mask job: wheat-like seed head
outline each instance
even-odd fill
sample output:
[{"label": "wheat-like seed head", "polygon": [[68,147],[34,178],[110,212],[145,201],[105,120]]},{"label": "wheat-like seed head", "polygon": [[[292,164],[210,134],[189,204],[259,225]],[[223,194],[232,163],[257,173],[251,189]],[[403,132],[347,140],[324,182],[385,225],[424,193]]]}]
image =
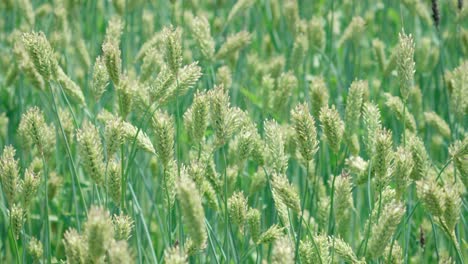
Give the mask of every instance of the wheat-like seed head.
[{"label": "wheat-like seed head", "polygon": [[235,34],[228,36],[228,37],[222,46],[221,46],[216,54],[215,58],[219,59],[223,59],[236,53],[243,48],[249,44],[250,44],[251,38],[252,38],[250,33],[246,31],[242,31]]},{"label": "wheat-like seed head", "polygon": [[178,199],[180,203],[181,212],[183,217],[183,223],[186,228],[189,235],[193,242],[195,248],[200,249],[205,248],[207,239],[207,234],[204,221],[205,221],[205,215],[204,210],[199,192],[196,187],[195,183],[187,176],[185,169],[181,169],[181,175],[177,187],[177,193]]},{"label": "wheat-like seed head", "polygon": [[359,260],[358,258],[349,244],[345,242],[342,238],[336,237],[330,237],[330,244],[333,245],[333,248],[336,254],[342,258],[346,263],[360,264],[364,264],[367,263],[363,260]]},{"label": "wheat-like seed head", "polygon": [[307,162],[312,160],[314,156],[318,149],[317,131],[315,125],[315,120],[309,112],[309,108],[306,103],[298,105],[292,112],[291,115],[292,122],[295,130],[295,135],[296,143],[302,156]]},{"label": "wheat-like seed head", "polygon": [[59,82],[64,91],[67,95],[68,96],[79,103],[83,105],[85,105],[85,99],[82,91],[80,87],[72,80],[67,75],[60,66],[57,66],[57,70],[56,77],[57,81]]},{"label": "wheat-like seed head", "polygon": [[93,69],[93,74],[92,85],[91,85],[95,100],[98,101],[101,97],[102,95],[105,91],[109,81],[109,76],[106,66],[104,57],[98,56],[94,64]]},{"label": "wheat-like seed head", "polygon": [[127,240],[130,238],[132,229],[133,229],[133,221],[130,216],[128,216],[123,214],[119,214],[121,215],[114,215],[112,218],[112,222],[114,229],[114,236],[116,240]]},{"label": "wheat-like seed head", "polygon": [[127,242],[122,240],[120,241],[112,241],[112,242],[107,252],[108,256],[108,259],[109,263],[126,263],[131,264],[135,263],[135,258],[132,256],[131,251]]},{"label": "wheat-like seed head", "polygon": [[35,237],[31,237],[27,249],[29,254],[32,256],[34,263],[40,263],[43,257],[43,246],[41,242],[36,238]]},{"label": "wheat-like seed head", "polygon": [[375,174],[377,187],[379,190],[386,186],[389,180],[389,178],[392,172],[393,161],[394,157],[392,139],[392,135],[390,130],[383,129],[377,133],[376,137],[375,148],[375,154],[372,158],[373,169]]},{"label": "wheat-like seed head", "polygon": [[243,230],[248,206],[247,201],[245,197],[242,192],[235,192],[228,200],[228,209],[230,220],[242,230]]},{"label": "wheat-like seed head", "polygon": [[121,188],[121,165],[120,163],[115,161],[111,161],[109,164],[108,171],[108,183],[107,181],[108,187],[108,191],[112,200],[113,201],[115,205],[119,206],[121,201],[121,197],[122,193]]},{"label": "wheat-like seed head", "polygon": [[326,33],[324,29],[324,23],[322,18],[316,17],[314,17],[316,16],[312,17],[308,24],[308,33],[309,39],[308,39],[310,47],[314,47],[319,50],[323,50],[325,46],[326,37]]},{"label": "wheat-like seed head", "polygon": [[81,129],[78,129],[76,133],[77,141],[80,146],[80,151],[82,158],[85,172],[91,177],[96,184],[100,185],[103,183],[104,175],[104,169],[102,149],[102,144],[99,136],[99,132],[97,128],[92,124],[88,121],[85,121]]},{"label": "wheat-like seed head", "polygon": [[273,250],[271,258],[271,263],[276,264],[291,264],[295,263],[294,258],[294,247],[290,240],[287,236],[283,236],[274,241],[273,246]]},{"label": "wheat-like seed head", "polygon": [[415,69],[414,54],[415,46],[414,41],[412,35],[407,35],[404,31],[399,34],[399,39],[397,55],[397,68],[398,76],[400,84],[400,92],[403,99],[405,101],[407,100],[409,93],[413,86]]},{"label": "wheat-like seed head", "polygon": [[19,205],[15,203],[16,204],[13,204],[9,210],[9,214],[10,222],[13,233],[14,236],[16,240],[18,240],[23,227],[24,221],[25,212],[23,208]]},{"label": "wheat-like seed head", "polygon": [[339,151],[344,131],[344,123],[341,118],[338,112],[334,106],[330,107],[326,106],[321,109],[320,114],[320,120],[323,132],[323,135],[327,141],[332,151],[337,154]]},{"label": "wheat-like seed head", "polygon": [[108,211],[102,208],[93,206],[90,209],[88,213],[88,219],[84,225],[84,229],[89,257],[90,261],[96,261],[103,257],[106,252],[109,248],[112,242],[114,235],[114,230],[112,226],[112,221],[110,215]]},{"label": "wheat-like seed head", "polygon": [[53,50],[44,33],[42,32],[32,32],[30,33],[24,33],[22,36],[22,40],[25,48],[33,62],[36,69],[42,76],[47,82],[54,77],[56,73],[57,69],[57,62]]},{"label": "wheat-like seed head", "polygon": [[102,46],[103,56],[104,62],[106,66],[109,77],[115,85],[119,85],[120,80],[121,76],[121,63],[122,65],[121,56],[121,52],[119,48],[117,43],[113,41],[108,41],[110,42],[105,42]]},{"label": "wheat-like seed head", "polygon": [[361,35],[364,31],[366,22],[363,18],[359,16],[354,16],[348,26],[346,28],[342,35],[337,44],[340,48],[346,41],[351,40],[359,40],[359,39]]},{"label": "wheat-like seed head", "polygon": [[424,178],[429,168],[429,158],[423,142],[419,137],[412,133],[408,133],[407,142],[408,146],[411,153],[414,164],[413,169],[410,175],[411,179],[418,180]]},{"label": "wheat-like seed head", "polygon": [[53,127],[46,124],[42,111],[37,107],[31,107],[22,117],[18,128],[18,132],[21,136],[26,144],[27,144],[31,147],[36,146],[40,153],[45,155],[51,153],[55,144],[55,131]]},{"label": "wheat-like seed head", "polygon": [[384,71],[386,66],[387,60],[386,62],[385,48],[385,44],[379,39],[373,39],[372,44],[373,52],[376,59],[378,63],[379,67],[381,71]]},{"label": "wheat-like seed head", "polygon": [[266,145],[265,149],[266,153],[265,154],[266,158],[265,162],[267,166],[277,173],[285,173],[287,169],[288,165],[288,158],[285,152],[285,140],[283,132],[277,122],[272,120],[268,120],[264,122],[264,138]]},{"label": "wheat-like seed head", "polygon": [[385,104],[396,116],[399,121],[405,123],[406,128],[414,132],[417,128],[416,122],[414,117],[407,107],[400,98],[396,96],[392,96],[392,95],[388,93],[384,93],[386,100]]},{"label": "wheat-like seed head", "polygon": [[300,72],[302,69],[302,65],[306,56],[305,56],[308,51],[308,43],[307,36],[304,34],[300,34],[302,35],[297,36],[293,45],[293,48],[290,57],[290,68],[294,70],[296,72]]},{"label": "wheat-like seed head", "polygon": [[285,229],[275,224],[271,226],[265,231],[261,234],[256,242],[257,245],[270,243],[274,241],[283,235],[283,230]]},{"label": "wheat-like seed head", "polygon": [[171,27],[167,27],[163,30],[164,46],[164,58],[171,72],[174,76],[178,76],[179,69],[182,64],[182,45],[181,40],[182,30],[179,28],[175,28]]},{"label": "wheat-like seed head", "polygon": [[366,129],[366,138],[365,142],[367,149],[367,154],[372,157],[375,152],[375,141],[377,133],[381,128],[381,115],[378,106],[373,103],[365,103],[364,105],[363,118]]},{"label": "wheat-like seed head", "polygon": [[15,159],[16,150],[10,145],[4,148],[2,155],[0,158],[0,178],[2,186],[2,189],[5,194],[6,199],[9,206],[12,206],[15,202],[19,186],[19,175],[18,160]]},{"label": "wheat-like seed head", "polygon": [[176,247],[167,248],[164,252],[164,259],[165,263],[170,264],[188,264],[187,255],[184,251],[180,250],[178,246],[174,246]]},{"label": "wheat-like seed head", "polygon": [[194,17],[190,15],[188,20],[189,24],[190,30],[199,48],[204,59],[210,61],[214,59],[215,45],[214,39],[211,35],[210,25],[207,18],[204,16],[200,16]]},{"label": "wheat-like seed head", "polygon": [[430,125],[437,129],[437,131],[445,137],[449,139],[451,135],[451,131],[449,126],[446,121],[434,112],[430,111],[432,112],[424,112],[424,118],[426,122],[426,124]]},{"label": "wheat-like seed head", "polygon": [[86,242],[83,236],[80,235],[76,230],[72,228],[67,230],[64,235],[63,242],[65,248],[65,252],[66,258],[69,263],[86,263],[88,260],[88,252]]},{"label": "wheat-like seed head", "polygon": [[224,87],[225,89],[229,90],[232,85],[232,73],[230,67],[225,65],[220,67],[219,67],[216,73],[217,86],[218,85]]},{"label": "wheat-like seed head", "polygon": [[367,256],[368,259],[375,259],[379,257],[383,254],[386,247],[389,243],[402,217],[405,212],[403,205],[395,202],[390,203],[385,205],[382,209],[382,213],[378,223],[373,225],[371,231],[371,236],[368,243]]},{"label": "wheat-like seed head", "polygon": [[174,124],[173,117],[168,114],[164,112],[156,112],[152,119],[152,124],[156,140],[156,152],[163,165],[163,166],[167,166],[168,162],[174,158]]},{"label": "wheat-like seed head", "polygon": [[395,184],[396,195],[398,199],[401,199],[405,192],[408,185],[410,181],[410,175],[413,169],[414,164],[413,159],[411,153],[408,149],[402,147],[398,147],[394,155],[395,159],[394,160],[394,169],[392,175],[393,180]]},{"label": "wheat-like seed head", "polygon": [[250,208],[247,213],[246,217],[246,221],[248,225],[249,229],[250,235],[255,244],[258,240],[260,235],[261,229],[261,214],[259,210],[254,208]]},{"label": "wheat-like seed head", "polygon": [[35,196],[39,186],[40,182],[40,175],[39,175],[35,173],[30,169],[26,169],[24,176],[24,180],[22,181],[21,188],[21,199],[23,207],[27,210],[29,207],[31,201]]},{"label": "wheat-like seed head", "polygon": [[346,237],[347,232],[349,228],[349,224],[351,213],[353,209],[353,202],[351,180],[350,175],[343,173],[341,175],[336,177],[335,184],[335,191],[334,198],[335,196],[334,205],[334,209],[337,232],[341,237]]},{"label": "wheat-like seed head", "polygon": [[320,76],[315,76],[310,82],[310,86],[309,90],[311,101],[311,103],[312,113],[315,118],[319,118],[320,109],[323,107],[328,105],[329,97],[329,93],[324,79]]},{"label": "wheat-like seed head", "polygon": [[300,213],[301,208],[300,207],[300,199],[297,191],[295,187],[289,183],[288,178],[284,175],[279,175],[275,173],[271,175],[271,182],[273,198],[278,212],[283,219],[283,220],[288,219],[288,209],[292,210],[296,213]]}]

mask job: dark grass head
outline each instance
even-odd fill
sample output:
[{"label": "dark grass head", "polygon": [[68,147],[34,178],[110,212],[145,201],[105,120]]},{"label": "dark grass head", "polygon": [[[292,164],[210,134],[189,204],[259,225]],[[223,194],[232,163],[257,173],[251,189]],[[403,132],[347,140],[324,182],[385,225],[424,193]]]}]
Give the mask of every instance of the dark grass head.
[{"label": "dark grass head", "polygon": [[[435,25],[438,29],[440,21],[440,17],[439,8],[437,0],[431,0],[432,6],[432,17]],[[460,3],[461,0],[459,0]]]}]

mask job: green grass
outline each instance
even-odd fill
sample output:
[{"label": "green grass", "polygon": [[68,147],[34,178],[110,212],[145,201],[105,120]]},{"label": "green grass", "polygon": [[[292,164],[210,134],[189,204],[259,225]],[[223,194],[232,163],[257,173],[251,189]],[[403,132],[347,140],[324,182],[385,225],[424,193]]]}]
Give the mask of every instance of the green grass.
[{"label": "green grass", "polygon": [[[32,236],[42,242],[44,253],[38,263],[56,263],[67,258],[63,241],[65,231],[72,227],[84,235],[89,209],[98,205],[113,214],[128,214],[134,222],[131,237],[126,241],[134,263],[165,263],[165,250],[178,245],[182,252],[188,249],[191,227],[187,226],[179,194],[175,195],[174,204],[167,203],[184,174],[196,182],[198,192],[203,194],[208,186],[214,190],[212,200],[201,194],[205,219],[191,219],[203,222],[207,237],[205,247],[189,253],[186,261],[193,263],[219,263],[306,262],[294,257],[305,253],[297,246],[310,241],[310,258],[320,251],[321,263],[327,254],[333,262],[346,263],[361,260],[367,263],[387,263],[388,256],[401,248],[401,255],[391,263],[466,263],[468,234],[467,221],[467,128],[468,66],[462,69],[458,95],[452,76],[446,74],[466,62],[468,54],[468,3],[459,11],[455,1],[439,1],[440,23],[437,28],[431,19],[431,1],[413,0],[421,5],[413,9],[402,1],[355,1],[257,0],[227,23],[227,18],[236,2],[231,0],[165,1],[9,1],[0,3],[0,115],[0,155],[9,144],[16,149],[20,180],[35,158],[41,161],[43,171],[37,193],[26,211],[18,240],[10,218],[10,205],[5,194],[6,182],[0,177],[0,263],[30,263],[35,259],[27,248]],[[296,142],[291,112],[299,103],[314,104],[309,87],[322,75],[329,95],[328,105],[336,108],[344,120],[350,84],[357,79],[368,83],[364,101],[376,104],[380,109],[382,126],[392,133],[392,154],[399,146],[409,150],[414,143],[405,130],[409,128],[404,120],[414,117],[416,125],[414,133],[422,142],[429,158],[420,183],[438,182],[434,188],[442,194],[437,201],[445,200],[443,215],[435,215],[412,179],[401,197],[393,197],[404,212],[394,225],[385,229],[392,232],[382,242],[388,250],[384,253],[369,252],[374,237],[372,231],[389,216],[389,190],[398,189],[393,171],[396,164],[390,165],[388,182],[383,190],[376,187],[374,156],[366,148],[366,128],[361,116],[356,131],[350,131],[358,136],[360,148],[358,155],[370,165],[359,176],[345,163],[353,151],[343,137],[338,154],[332,151],[318,115],[313,116],[317,132],[318,150],[310,162],[305,162],[298,150],[304,142]],[[153,46],[161,60],[155,62],[148,83],[139,81],[145,60],[135,58],[144,44],[169,24],[182,29],[182,66],[198,61],[202,75],[190,89],[163,102],[147,93],[145,88],[155,87],[167,60],[163,55],[167,38],[162,38]],[[205,117],[210,121],[201,143],[194,142],[183,116],[192,105],[195,92],[207,92],[206,100],[213,100],[213,90],[222,81],[217,70],[226,65],[231,71],[232,84],[226,88],[231,106],[243,110],[242,122],[226,121],[228,127],[239,127],[221,144],[217,144],[217,124],[212,119],[213,110],[209,107]],[[416,69],[412,91],[420,90],[421,94],[411,93],[400,114],[387,104],[386,92],[401,99],[399,78],[396,68],[387,73],[379,65],[371,43],[375,39],[382,41],[387,62],[398,43],[398,34],[403,31],[414,37]],[[44,32],[54,51],[59,65],[84,95],[85,101],[82,105],[69,92],[69,87],[54,76],[49,80],[38,77],[43,83],[42,90],[33,79],[26,65],[36,69],[29,54],[17,46],[22,44],[21,32]],[[129,84],[124,92],[110,80],[101,98],[96,101],[93,89],[93,68],[96,57],[103,55],[102,47],[110,19],[118,15],[124,24],[119,46],[122,62],[121,80],[128,78]],[[97,185],[87,171],[75,133],[86,120],[97,127],[103,151],[99,153],[107,183],[108,162],[118,161],[121,167],[120,203],[112,202],[107,184]],[[217,52],[230,35],[244,30],[251,33],[251,42],[224,58],[205,58],[191,31],[188,14],[207,17]],[[29,145],[18,129],[24,113],[34,105],[40,108],[47,124],[52,125],[55,138],[50,154],[41,154],[36,145]],[[260,234],[275,224],[282,228],[281,236],[258,246],[248,224],[237,226],[228,213],[231,206],[228,199],[236,192],[243,192],[248,205],[239,212],[245,214],[251,207],[261,212]],[[353,205],[349,210],[348,231],[341,237],[352,249],[357,259],[349,260],[335,244],[340,235],[337,218],[343,213],[334,210],[337,184],[344,177],[349,177],[350,189],[348,193]],[[137,132],[126,138],[112,157],[105,155],[109,143],[104,134],[106,123],[102,116],[105,110],[133,125]],[[162,163],[152,120],[162,110],[172,117],[173,148],[163,154],[174,160],[174,168]],[[300,63],[295,66],[290,62],[297,37],[313,18],[323,19],[323,48],[316,41],[317,35],[307,36],[308,49],[300,55]],[[285,177],[299,197],[299,211],[289,206],[281,213],[288,196],[282,197],[272,184],[273,177]],[[347,26],[356,15],[365,20],[363,31],[338,46]],[[450,132],[447,136],[424,118],[424,112],[435,112],[449,126]],[[465,151],[454,160],[448,149],[458,141],[463,141]],[[266,120],[275,120],[278,124],[271,141],[265,134]],[[144,150],[138,138],[147,134],[157,153]],[[239,142],[243,136],[248,138],[246,160],[240,160]],[[297,80],[288,90],[287,81],[280,87],[283,72]],[[171,83],[179,89],[183,75],[179,73]],[[461,200],[450,215],[448,201]],[[330,237],[326,252],[321,250],[324,235]],[[165,171],[171,170],[174,186],[170,185]],[[288,164],[284,169],[276,167],[283,157]],[[445,218],[457,220],[454,229],[447,224]],[[272,68],[279,58],[284,60],[276,72]],[[196,166],[203,170],[200,180],[194,172]],[[81,39],[88,53],[82,53],[78,46]],[[68,112],[69,120],[60,119],[60,112]],[[130,107],[130,113],[124,117],[122,107]],[[268,76],[273,79],[272,88],[264,80]],[[19,203],[23,194],[18,190],[15,202]],[[232,108],[225,108],[221,114],[230,115]],[[216,173],[215,180],[209,174],[211,168]],[[59,179],[59,184],[52,180],[55,174]],[[0,162],[0,176],[5,173]],[[28,3],[35,14],[28,12]],[[34,23],[30,24],[28,18],[33,16]],[[119,13],[119,3],[125,8]],[[426,10],[428,17],[420,16]],[[108,255],[102,261],[109,262]]]}]

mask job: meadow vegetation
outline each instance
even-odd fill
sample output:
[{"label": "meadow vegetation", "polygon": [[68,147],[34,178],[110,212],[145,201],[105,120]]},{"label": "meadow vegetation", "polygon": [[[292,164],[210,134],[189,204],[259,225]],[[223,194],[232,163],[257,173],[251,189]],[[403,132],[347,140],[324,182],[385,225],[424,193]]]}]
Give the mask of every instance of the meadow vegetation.
[{"label": "meadow vegetation", "polygon": [[108,0],[3,0],[0,4],[0,202],[0,263],[166,263],[170,264],[193,263],[353,263],[464,263],[468,258],[467,194],[468,180],[468,2],[461,0],[433,1],[413,0],[331,0],[327,1],[293,0]]}]

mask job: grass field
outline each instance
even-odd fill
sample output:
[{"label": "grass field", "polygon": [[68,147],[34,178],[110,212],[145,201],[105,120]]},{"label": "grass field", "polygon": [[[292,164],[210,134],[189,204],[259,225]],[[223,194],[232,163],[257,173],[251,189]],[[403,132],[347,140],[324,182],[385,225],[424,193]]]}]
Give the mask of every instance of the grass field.
[{"label": "grass field", "polygon": [[468,259],[467,191],[468,181],[468,1],[386,0],[377,1],[325,0],[163,0],[94,0],[2,0],[0,10],[0,263],[324,263],[465,263]]}]

